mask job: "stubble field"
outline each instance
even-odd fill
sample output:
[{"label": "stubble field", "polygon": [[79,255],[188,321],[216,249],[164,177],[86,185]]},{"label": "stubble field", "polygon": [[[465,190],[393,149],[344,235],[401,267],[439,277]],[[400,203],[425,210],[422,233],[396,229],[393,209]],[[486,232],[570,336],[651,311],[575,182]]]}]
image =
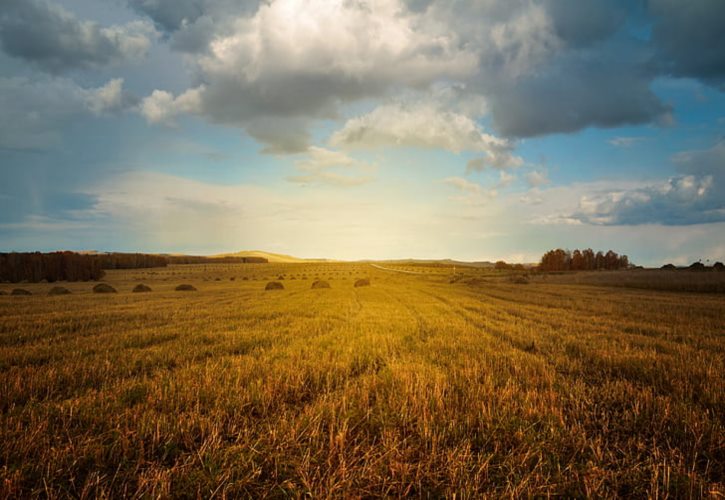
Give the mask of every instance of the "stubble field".
[{"label": "stubble field", "polygon": [[[418,266],[403,274],[362,264],[314,263],[171,266],[167,268],[109,272],[104,281],[118,289],[118,294],[91,294],[92,283],[63,283],[73,294],[47,297],[51,284],[22,284],[33,296],[0,296],[0,497],[243,497],[514,496],[546,495],[721,498],[725,492],[725,301],[724,295],[628,288],[540,279],[523,280],[490,271],[468,269],[454,281],[448,268]],[[264,291],[267,281],[280,281],[285,290]],[[130,293],[140,281],[154,289],[149,293]],[[329,282],[330,289],[310,289],[316,278]],[[371,287],[352,287],[357,278],[371,278]],[[198,291],[178,292],[173,289],[186,282]]]}]

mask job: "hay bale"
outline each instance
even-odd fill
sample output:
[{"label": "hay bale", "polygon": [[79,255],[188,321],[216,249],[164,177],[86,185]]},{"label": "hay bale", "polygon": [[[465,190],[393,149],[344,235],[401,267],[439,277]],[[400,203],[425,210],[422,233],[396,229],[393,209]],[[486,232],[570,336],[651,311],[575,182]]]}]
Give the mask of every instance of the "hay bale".
[{"label": "hay bale", "polygon": [[354,286],[355,287],[361,287],[370,286],[370,280],[366,278],[362,278],[364,279],[359,279],[355,281]]},{"label": "hay bale", "polygon": [[528,284],[530,279],[526,276],[516,276],[511,278],[511,282],[515,284]]},{"label": "hay bale", "polygon": [[103,283],[99,283],[93,287],[93,293],[117,293],[117,290],[111,286],[107,284]]},{"label": "hay bale", "polygon": [[133,288],[132,292],[135,293],[142,293],[151,292],[152,290],[150,287],[144,284],[138,284]]},{"label": "hay bale", "polygon": [[660,268],[663,270],[675,270],[676,268],[677,267],[670,263],[664,265]]},{"label": "hay bale", "polygon": [[48,295],[64,295],[71,294],[71,291],[66,288],[59,286],[54,286],[48,293]]},{"label": "hay bale", "polygon": [[5,290],[0,290],[0,296],[5,295],[7,295],[7,292],[3,291]]},{"label": "hay bale", "polygon": [[197,290],[193,285],[187,284],[180,284],[182,285],[178,285],[175,289],[177,291],[197,291]]},{"label": "hay bale", "polygon": [[279,275],[277,279],[280,280],[280,281],[285,279],[284,275]]},{"label": "hay bale", "polygon": [[318,280],[313,282],[311,288],[314,289],[320,289],[331,288],[329,283],[326,281],[320,280]]},{"label": "hay bale", "polygon": [[691,271],[704,271],[705,269],[705,265],[700,262],[694,262],[687,268]]},{"label": "hay bale", "polygon": [[717,261],[713,266],[713,270],[714,269],[717,271],[725,271],[725,265],[721,262]]},{"label": "hay bale", "polygon": [[10,295],[17,296],[28,296],[33,294],[30,291],[23,289],[16,288],[11,291]]},{"label": "hay bale", "polygon": [[271,281],[273,282],[268,282],[265,287],[265,290],[283,290],[284,288],[283,284],[279,282],[275,281]]}]

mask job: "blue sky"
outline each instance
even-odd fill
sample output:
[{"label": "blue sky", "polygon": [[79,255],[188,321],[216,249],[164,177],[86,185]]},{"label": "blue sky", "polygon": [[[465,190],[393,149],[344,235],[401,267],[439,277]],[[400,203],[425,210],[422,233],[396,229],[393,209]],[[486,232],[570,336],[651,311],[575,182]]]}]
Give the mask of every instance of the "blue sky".
[{"label": "blue sky", "polygon": [[0,22],[0,251],[57,249],[213,253],[250,249],[343,259],[420,257],[532,262],[551,247],[613,249],[644,265],[725,259],[725,39],[720,33],[725,7],[723,1],[499,0],[476,1],[400,0],[246,0],[6,0]]}]

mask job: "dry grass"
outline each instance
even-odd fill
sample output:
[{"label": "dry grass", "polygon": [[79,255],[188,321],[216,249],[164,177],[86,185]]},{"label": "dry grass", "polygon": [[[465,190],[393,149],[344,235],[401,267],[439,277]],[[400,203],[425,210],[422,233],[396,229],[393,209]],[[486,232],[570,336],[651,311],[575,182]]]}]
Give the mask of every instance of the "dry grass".
[{"label": "dry grass", "polygon": [[536,281],[559,283],[571,283],[659,290],[706,293],[725,293],[725,272],[712,270],[702,271],[693,271],[685,269],[669,270],[643,269],[639,270],[615,271],[590,271],[557,273],[545,273],[535,276]]},{"label": "dry grass", "polygon": [[[0,497],[164,497],[403,496],[526,496],[555,494],[597,497],[716,497],[724,493],[725,461],[725,303],[720,295],[665,292],[536,281],[522,287],[496,274],[468,270],[468,278],[449,284],[450,270],[424,269],[421,275],[385,272],[361,264],[299,264],[174,266],[161,270],[110,271],[107,279],[120,293],[96,296],[88,283],[63,284],[74,294],[49,298],[47,284],[29,284],[33,297],[0,296]],[[328,277],[333,287],[321,294],[303,279],[287,281],[285,294],[266,294],[258,280],[279,275]],[[350,276],[371,275],[376,286],[353,288]],[[183,280],[199,288],[195,294],[175,294],[174,286]],[[130,292],[140,280],[153,286],[153,295]]]}]

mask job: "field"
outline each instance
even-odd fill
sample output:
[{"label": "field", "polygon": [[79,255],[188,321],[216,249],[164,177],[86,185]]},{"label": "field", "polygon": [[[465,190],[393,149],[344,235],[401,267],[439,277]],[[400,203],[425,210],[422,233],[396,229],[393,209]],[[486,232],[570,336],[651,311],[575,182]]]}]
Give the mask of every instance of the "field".
[{"label": "field", "polygon": [[[93,283],[65,283],[72,295],[47,296],[50,284],[19,284],[35,294],[27,297],[0,296],[0,497],[235,497],[522,496],[557,494],[594,497],[722,498],[725,493],[725,295],[622,287],[567,277],[529,278],[473,268],[452,280],[450,267],[397,266],[403,273],[352,263],[296,263],[292,264],[195,265],[110,272],[104,280],[118,289],[118,294],[91,294]],[[140,281],[152,287],[152,293],[130,293]],[[267,281],[281,281],[285,290],[264,291]],[[330,282],[330,289],[310,289],[315,278]],[[197,292],[173,291],[182,282],[196,286]],[[372,286],[354,288],[355,279],[369,277]]]}]

